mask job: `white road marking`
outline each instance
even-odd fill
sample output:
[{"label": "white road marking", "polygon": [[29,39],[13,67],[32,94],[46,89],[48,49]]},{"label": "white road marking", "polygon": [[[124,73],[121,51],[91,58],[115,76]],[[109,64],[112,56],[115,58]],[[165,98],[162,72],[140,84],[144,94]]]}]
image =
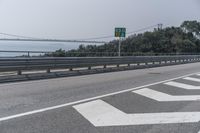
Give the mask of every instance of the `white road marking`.
[{"label": "white road marking", "polygon": [[146,87],[155,85],[167,82],[178,79],[190,76],[198,73],[191,73],[193,74],[189,74],[175,78],[170,79],[162,81],[156,82],[157,83],[148,84],[146,85],[133,88],[124,90],[111,93],[97,96],[96,97],[88,98],[81,100],[73,102],[71,102],[59,105],[49,107],[41,109],[31,111],[17,114],[9,116],[3,117],[0,118],[0,122],[5,121],[6,121],[18,118],[27,116],[35,114],[44,112],[56,109],[65,107],[70,106],[77,104],[79,104],[85,102],[102,98],[115,95],[123,93],[128,92],[139,89],[144,88]]},{"label": "white road marking", "polygon": [[200,121],[200,112],[183,112],[163,113],[153,113],[133,114],[127,114],[116,108],[105,102],[101,100],[97,100],[92,102],[84,103],[79,105],[73,106],[78,112],[82,115],[92,124],[96,127],[118,126],[138,125],[146,125],[161,124],[165,124],[184,123],[196,123]]},{"label": "white road marking", "polygon": [[153,90],[148,88],[143,88],[145,89],[142,89],[134,91],[132,92],[140,95],[141,95],[154,100],[161,102],[176,101],[193,101],[200,100],[200,95],[191,95],[187,96],[189,95],[179,96],[174,96],[164,93]]},{"label": "white road marking", "polygon": [[169,82],[163,84],[167,85],[180,88],[190,90],[200,90],[200,86],[196,86],[183,83],[175,82],[176,81],[173,81]]},{"label": "white road marking", "polygon": [[191,81],[200,82],[200,79],[196,78],[188,77],[187,77],[183,78],[183,79]]}]

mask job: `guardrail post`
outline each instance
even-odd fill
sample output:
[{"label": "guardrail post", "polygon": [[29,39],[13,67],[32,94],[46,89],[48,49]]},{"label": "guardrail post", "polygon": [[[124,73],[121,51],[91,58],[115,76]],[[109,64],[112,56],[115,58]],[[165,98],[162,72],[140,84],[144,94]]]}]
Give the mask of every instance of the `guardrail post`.
[{"label": "guardrail post", "polygon": [[18,70],[17,73],[17,75],[22,75],[22,71],[20,70]]},{"label": "guardrail post", "polygon": [[88,70],[91,70],[91,66],[90,67],[89,65]]},{"label": "guardrail post", "polygon": [[106,66],[105,64],[103,67],[104,69],[108,67]]},{"label": "guardrail post", "polygon": [[48,73],[50,73],[50,68],[49,68],[45,71]]},{"label": "guardrail post", "polygon": [[30,51],[28,51],[28,57],[30,57]]},{"label": "guardrail post", "polygon": [[128,64],[128,67],[130,67],[130,64]]},{"label": "guardrail post", "polygon": [[119,64],[117,64],[117,67],[119,67]]},{"label": "guardrail post", "polygon": [[73,68],[69,68],[69,71],[73,71]]}]

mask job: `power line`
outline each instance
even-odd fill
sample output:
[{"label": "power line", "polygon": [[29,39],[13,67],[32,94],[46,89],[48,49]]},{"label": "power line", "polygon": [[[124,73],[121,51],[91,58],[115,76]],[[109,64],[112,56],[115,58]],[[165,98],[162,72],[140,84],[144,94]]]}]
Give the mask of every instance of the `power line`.
[{"label": "power line", "polygon": [[[80,39],[81,40],[97,40],[101,39],[114,38],[114,35],[106,35],[108,36],[103,36],[90,38]],[[142,31],[152,28],[156,27],[161,24],[157,24],[155,25],[154,25],[143,28],[133,31],[127,33],[127,35],[128,35]]]},{"label": "power line", "polygon": [[154,25],[143,28],[133,31],[127,33],[127,35],[128,35],[139,32],[152,28],[156,27],[157,26],[159,25],[157,24],[155,25]]}]

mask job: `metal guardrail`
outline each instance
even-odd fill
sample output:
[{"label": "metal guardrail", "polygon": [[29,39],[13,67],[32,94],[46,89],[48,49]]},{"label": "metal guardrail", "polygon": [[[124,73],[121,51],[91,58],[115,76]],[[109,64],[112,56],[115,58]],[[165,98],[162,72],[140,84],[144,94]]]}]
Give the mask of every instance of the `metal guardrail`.
[{"label": "metal guardrail", "polygon": [[120,67],[120,65],[128,65],[126,66],[131,68],[132,64],[139,66],[141,65],[149,67],[148,66],[154,67],[152,66],[158,66],[174,64],[180,64],[185,63],[196,62],[200,61],[200,55],[185,55],[181,56],[179,55],[177,56],[139,56],[133,57],[135,56],[127,57],[70,57],[45,57],[41,58],[37,57],[33,58],[0,58],[0,72],[18,71],[18,75],[21,75],[23,70],[46,70],[48,74],[52,71],[49,70],[54,69],[68,69],[72,72],[74,68],[78,68],[87,67],[89,70],[93,68],[91,67],[101,66],[106,69],[108,65],[115,65],[116,67]]}]

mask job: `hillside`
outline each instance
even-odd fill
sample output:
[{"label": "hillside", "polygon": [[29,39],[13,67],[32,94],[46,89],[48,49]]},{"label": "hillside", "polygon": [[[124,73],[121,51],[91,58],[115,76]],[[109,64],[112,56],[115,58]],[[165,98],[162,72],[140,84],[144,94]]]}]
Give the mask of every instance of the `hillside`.
[{"label": "hillside", "polygon": [[[165,54],[174,53],[178,54],[185,53],[183,54],[199,53],[200,51],[200,41],[198,37],[199,37],[200,33],[200,22],[194,21],[186,21],[182,23],[180,27],[169,27],[162,29],[154,29],[154,31],[150,32],[145,32],[141,34],[137,34],[130,36],[123,41],[121,47],[122,55],[127,56],[134,55],[138,53],[147,54]],[[108,56],[113,56],[117,55],[118,47],[118,40],[114,40],[106,44],[98,46],[94,45],[90,45],[84,46],[85,45],[80,45],[78,49],[67,51],[61,50],[63,49],[58,50],[51,55],[48,56]]]}]

